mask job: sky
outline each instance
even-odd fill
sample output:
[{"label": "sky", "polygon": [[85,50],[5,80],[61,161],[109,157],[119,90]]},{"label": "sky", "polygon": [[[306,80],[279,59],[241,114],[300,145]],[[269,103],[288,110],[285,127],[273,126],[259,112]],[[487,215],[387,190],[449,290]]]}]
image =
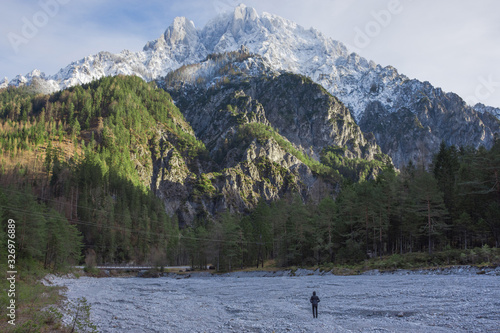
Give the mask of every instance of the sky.
[{"label": "sky", "polygon": [[231,11],[241,2],[250,7],[254,7],[259,13],[268,12],[296,22],[306,28],[314,27],[325,35],[343,43],[352,51],[383,66],[391,65],[407,76],[431,83],[447,92],[456,92],[470,104],[478,102],[500,108],[500,1],[496,0],[312,0],[161,0],[3,0],[0,6],[0,79],[6,76],[10,80],[19,74],[25,74],[36,68],[50,76],[72,62],[101,51],[118,52],[123,50],[140,51],[148,41],[157,39],[177,16],[184,16],[193,21],[198,28],[202,28],[208,20],[225,11]]}]

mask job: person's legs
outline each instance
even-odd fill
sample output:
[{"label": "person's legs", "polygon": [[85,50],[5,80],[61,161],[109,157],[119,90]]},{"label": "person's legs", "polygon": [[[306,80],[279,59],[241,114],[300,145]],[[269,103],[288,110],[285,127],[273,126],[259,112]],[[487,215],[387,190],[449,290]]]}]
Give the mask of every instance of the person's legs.
[{"label": "person's legs", "polygon": [[313,317],[316,318],[318,317],[318,309],[317,305],[313,305]]}]

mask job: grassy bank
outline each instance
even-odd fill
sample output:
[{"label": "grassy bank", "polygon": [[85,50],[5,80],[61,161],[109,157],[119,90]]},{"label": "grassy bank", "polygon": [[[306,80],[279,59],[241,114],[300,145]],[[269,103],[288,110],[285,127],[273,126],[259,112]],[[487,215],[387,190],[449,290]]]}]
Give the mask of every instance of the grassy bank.
[{"label": "grassy bank", "polygon": [[[90,321],[90,307],[83,298],[70,305],[65,302],[64,287],[44,285],[41,281],[46,275],[54,272],[43,269],[39,264],[33,262],[29,263],[23,263],[17,267],[17,271],[15,283],[15,291],[13,291],[12,286],[7,279],[2,279],[0,283],[0,287],[2,291],[0,295],[0,307],[8,311],[0,317],[0,332],[13,333],[34,333],[57,332],[61,333],[78,332],[96,332],[95,327]],[[75,319],[68,325],[64,325],[62,320],[63,316],[61,308]],[[6,315],[12,312],[6,308],[11,304],[11,300],[15,300],[15,317]],[[67,274],[70,270],[60,270],[54,274]],[[15,296],[11,293],[14,292]]]},{"label": "grassy bank", "polygon": [[479,267],[494,267],[500,265],[500,249],[490,247],[486,245],[484,247],[465,250],[451,249],[430,254],[426,252],[420,252],[401,254],[396,254],[369,259],[359,263],[345,264],[341,265],[331,264],[324,265],[317,267],[323,270],[331,271],[336,274],[343,275],[357,274],[371,270],[377,269],[383,271],[387,271],[399,269],[419,270],[420,269],[447,268],[445,267],[469,265]]},{"label": "grassy bank", "polygon": [[[430,254],[426,252],[418,252],[402,254],[396,254],[368,259],[361,262],[353,263],[331,263],[313,266],[297,266],[283,267],[277,266],[275,260],[268,260],[264,262],[264,266],[259,265],[259,267],[254,266],[231,270],[233,272],[242,272],[265,271],[269,272],[278,271],[289,270],[293,273],[300,268],[314,270],[319,269],[323,271],[330,271],[336,275],[355,275],[371,270],[390,271],[398,269],[421,270],[452,267],[457,266],[494,267],[500,266],[500,248],[491,248],[486,245],[484,247],[465,250],[451,249]],[[166,273],[189,274],[195,272],[202,272],[203,270],[186,271],[172,270],[165,270]],[[228,272],[223,270],[218,272],[213,270],[209,271],[215,274],[223,274]],[[158,273],[157,269],[154,273]]]},{"label": "grassy bank", "polygon": [[18,267],[15,282],[15,291],[13,291],[9,282],[6,278],[2,279],[0,283],[2,291],[0,295],[0,305],[2,309],[6,309],[10,304],[12,299],[15,300],[15,317],[10,318],[4,314],[0,319],[0,332],[66,332],[63,327],[61,321],[61,313],[55,308],[63,302],[63,297],[60,292],[61,287],[46,286],[39,281],[49,272],[42,269],[35,263],[29,263]]}]

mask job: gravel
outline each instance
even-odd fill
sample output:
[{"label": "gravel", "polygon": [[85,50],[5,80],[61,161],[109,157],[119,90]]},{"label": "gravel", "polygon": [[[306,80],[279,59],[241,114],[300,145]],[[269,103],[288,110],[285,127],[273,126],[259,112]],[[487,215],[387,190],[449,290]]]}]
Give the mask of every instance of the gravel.
[{"label": "gravel", "polygon": [[[356,276],[339,276],[303,270],[296,271],[294,276],[288,272],[267,273],[262,272],[238,273],[215,276],[208,274],[174,275],[153,279],[137,278],[69,278],[47,277],[47,282],[67,287],[66,295],[71,302],[82,296],[91,304],[92,320],[102,332],[286,332],[500,332],[500,278],[498,269],[482,272],[470,268],[453,271],[415,272],[401,271],[385,274],[375,271]],[[315,290],[320,298],[319,319],[313,319],[309,298]]]}]

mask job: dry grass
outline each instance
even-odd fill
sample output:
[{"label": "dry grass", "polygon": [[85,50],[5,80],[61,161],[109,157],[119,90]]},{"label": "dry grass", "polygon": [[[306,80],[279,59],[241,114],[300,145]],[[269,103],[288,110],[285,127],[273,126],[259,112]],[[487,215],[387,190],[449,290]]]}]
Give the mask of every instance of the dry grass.
[{"label": "dry grass", "polygon": [[16,282],[17,295],[16,299],[17,303],[16,313],[15,326],[8,323],[9,318],[5,316],[0,317],[0,331],[8,333],[13,332],[68,332],[63,326],[56,312],[51,311],[50,306],[55,308],[62,303],[64,298],[61,294],[62,287],[46,286],[37,281],[23,281],[21,280]]},{"label": "dry grass", "polygon": [[[45,182],[49,180],[51,175],[46,169],[44,165],[47,153],[47,145],[40,145],[36,147],[32,146],[29,150],[18,151],[16,154],[3,152],[0,155],[0,185],[7,185],[22,182],[32,184],[35,182]],[[79,144],[75,150],[75,145],[69,140],[53,140],[51,142],[52,148],[60,151],[60,157],[63,161],[67,161],[76,156],[81,155],[83,151]]]}]

